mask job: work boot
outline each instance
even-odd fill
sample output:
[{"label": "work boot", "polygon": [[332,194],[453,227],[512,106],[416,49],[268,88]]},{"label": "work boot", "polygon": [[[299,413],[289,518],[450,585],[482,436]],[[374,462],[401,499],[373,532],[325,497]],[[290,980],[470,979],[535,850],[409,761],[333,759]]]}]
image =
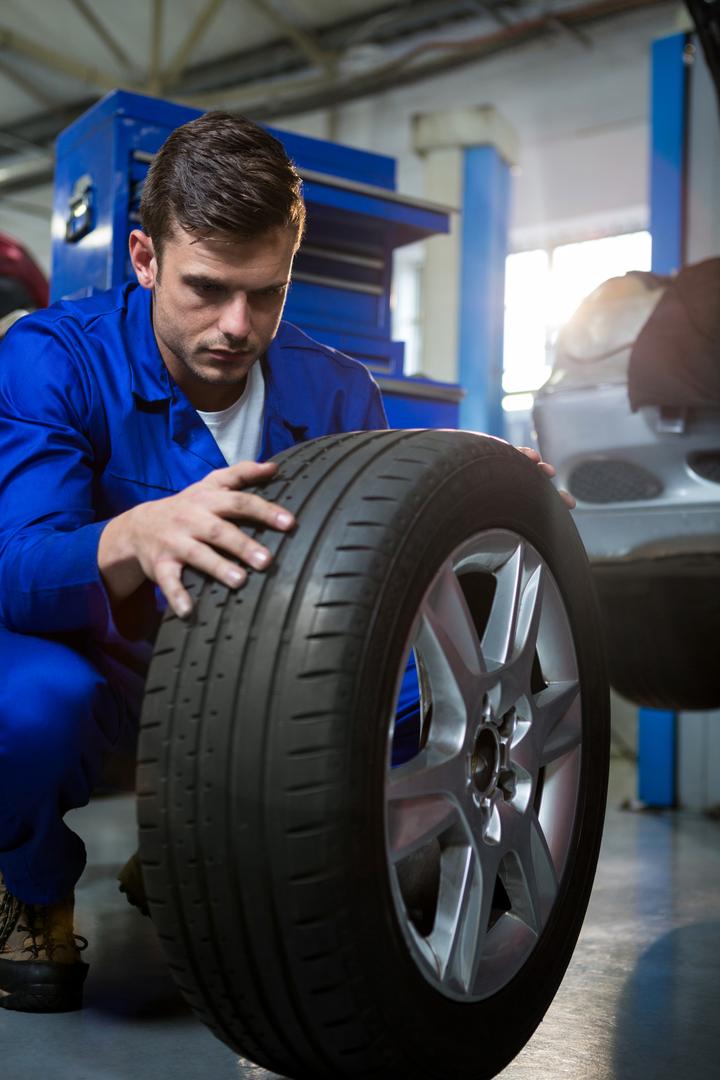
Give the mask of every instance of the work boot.
[{"label": "work boot", "polygon": [[49,905],[35,905],[22,903],[9,892],[0,873],[0,1007],[17,1011],[48,1012],[70,1011],[81,1008],[83,986],[89,966],[80,959],[80,952],[87,947],[87,941],[74,933],[74,893],[61,902]]},{"label": "work boot", "polygon": [[150,915],[145,889],[142,869],[138,852],[134,852],[118,875],[119,891],[125,894],[129,903],[137,908],[146,916]]}]

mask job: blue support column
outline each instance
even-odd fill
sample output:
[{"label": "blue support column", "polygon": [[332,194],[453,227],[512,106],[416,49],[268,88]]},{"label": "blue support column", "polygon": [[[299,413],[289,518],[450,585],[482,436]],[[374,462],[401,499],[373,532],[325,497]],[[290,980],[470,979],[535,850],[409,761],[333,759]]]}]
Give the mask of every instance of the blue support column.
[{"label": "blue support column", "polygon": [[684,262],[685,208],[684,204],[687,136],[686,126],[688,101],[688,72],[684,59],[688,38],[684,33],[654,42],[652,50],[650,212],[650,227],[652,239],[652,268],[655,273],[668,274],[678,271]]},{"label": "blue support column", "polygon": [[653,807],[672,807],[676,801],[676,749],[677,729],[676,716],[674,712],[641,707],[638,711],[638,797],[641,802]]},{"label": "blue support column", "polygon": [[510,169],[496,148],[490,145],[464,148],[459,327],[459,381],[468,394],[460,406],[460,423],[462,428],[503,436],[502,384],[505,267],[508,246]]},{"label": "blue support column", "polygon": [[[650,204],[650,222],[652,241],[652,268],[656,273],[669,274],[677,271],[684,263],[685,227],[685,198],[688,98],[688,74],[684,59],[688,38],[684,33],[654,42],[652,51]],[[638,798],[646,804],[658,807],[668,807],[676,805],[677,715],[671,712],[642,708],[638,710]]]}]

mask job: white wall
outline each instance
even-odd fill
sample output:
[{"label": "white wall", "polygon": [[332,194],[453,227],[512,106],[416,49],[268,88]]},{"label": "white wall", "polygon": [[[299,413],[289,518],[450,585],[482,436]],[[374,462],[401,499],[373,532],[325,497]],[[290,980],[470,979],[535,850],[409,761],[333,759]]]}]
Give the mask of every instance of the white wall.
[{"label": "white wall", "polygon": [[0,230],[21,241],[33,256],[45,273],[49,275],[51,247],[50,223],[53,191],[51,183],[40,187],[14,192],[6,197],[0,197]]}]

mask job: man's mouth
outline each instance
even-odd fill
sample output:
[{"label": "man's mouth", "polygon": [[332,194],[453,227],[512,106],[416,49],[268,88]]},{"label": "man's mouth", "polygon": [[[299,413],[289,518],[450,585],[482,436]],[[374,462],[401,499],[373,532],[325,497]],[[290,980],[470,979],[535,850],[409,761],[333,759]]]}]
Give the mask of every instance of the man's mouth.
[{"label": "man's mouth", "polygon": [[214,358],[226,362],[234,360],[246,359],[253,354],[251,349],[227,350],[229,349],[206,349],[205,352]]}]

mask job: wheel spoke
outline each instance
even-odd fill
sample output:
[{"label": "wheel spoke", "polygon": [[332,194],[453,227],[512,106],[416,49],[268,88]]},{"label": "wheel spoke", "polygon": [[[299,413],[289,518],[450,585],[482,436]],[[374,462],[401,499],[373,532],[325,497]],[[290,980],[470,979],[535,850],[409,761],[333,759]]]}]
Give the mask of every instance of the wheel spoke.
[{"label": "wheel spoke", "polygon": [[457,753],[447,756],[439,754],[434,747],[427,747],[405,764],[391,770],[388,776],[387,787],[387,798],[390,803],[438,795],[455,798],[463,783],[463,764],[461,755]]},{"label": "wheel spoke", "polygon": [[535,934],[539,934],[546,922],[558,891],[559,885],[556,869],[546,838],[536,814],[532,812],[522,820],[522,826],[517,833],[522,839],[512,847],[514,858],[506,860],[505,887],[511,900],[513,913],[525,923]]},{"label": "wheel spoke", "polygon": [[496,573],[497,585],[489,620],[483,637],[482,648],[483,655],[497,667],[510,665],[521,670],[527,683],[534,658],[538,635],[544,590],[543,565],[536,555],[524,542],[520,542],[508,560]]},{"label": "wheel spoke", "polygon": [[391,803],[388,809],[388,826],[390,857],[395,864],[420,849],[455,825],[458,820],[458,811],[456,806],[442,796],[408,799],[401,802]]},{"label": "wheel spoke", "polygon": [[582,719],[579,694],[579,681],[572,681],[552,684],[537,696],[533,725],[536,730],[536,745],[539,752],[539,765],[544,766],[562,757],[579,746],[582,739]]},{"label": "wheel spoke", "polygon": [[496,587],[489,619],[483,637],[482,645],[483,655],[496,666],[505,665],[512,654],[516,622],[523,575],[524,544],[519,543],[505,563],[495,574]]},{"label": "wheel spoke", "polygon": [[489,854],[487,866],[481,865],[472,846],[468,844],[448,847],[442,854],[440,887],[435,924],[428,942],[435,956],[441,980],[449,990],[467,994],[476,976],[479,960],[482,953],[491,909],[496,871],[496,860]]},{"label": "wheel spoke", "polygon": [[433,705],[433,720],[429,736],[434,744],[458,748],[464,738],[468,711],[478,696],[478,680],[487,673],[477,633],[468,605],[449,561],[437,577],[421,608],[421,619],[415,643],[430,681]]}]

